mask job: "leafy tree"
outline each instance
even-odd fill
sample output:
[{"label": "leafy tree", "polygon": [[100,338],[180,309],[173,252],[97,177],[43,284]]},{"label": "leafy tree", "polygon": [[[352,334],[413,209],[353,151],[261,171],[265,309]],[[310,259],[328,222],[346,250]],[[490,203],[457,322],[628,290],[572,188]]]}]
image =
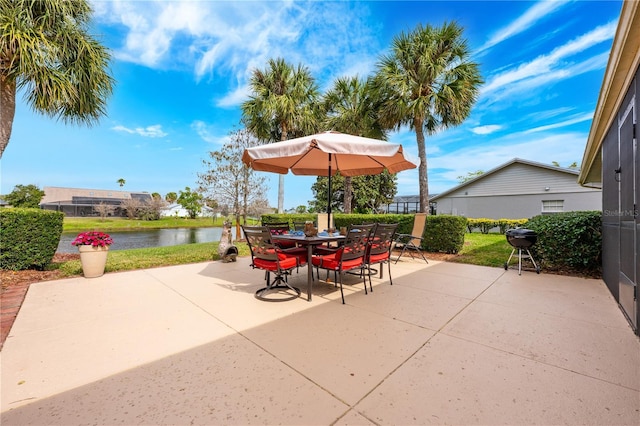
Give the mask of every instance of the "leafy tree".
[{"label": "leafy tree", "polygon": [[[386,140],[387,136],[378,119],[379,98],[376,97],[377,92],[373,89],[372,79],[362,80],[357,77],[341,77],[336,80],[332,88],[323,96],[323,105],[327,115],[325,121],[326,128],[354,135]],[[345,177],[344,188],[344,213],[351,213],[353,193],[352,177]]]},{"label": "leafy tree", "polygon": [[467,175],[458,176],[457,179],[460,183],[464,183],[476,178],[485,173],[484,172],[483,170],[478,170],[474,172],[468,172]]},{"label": "leafy tree", "polygon": [[178,195],[174,192],[170,192],[165,195],[165,200],[169,203],[171,204],[177,201]]},{"label": "leafy tree", "polygon": [[202,203],[204,198],[199,192],[193,191],[187,186],[184,191],[180,190],[179,195],[177,201],[188,213],[190,218],[194,220],[202,210]]},{"label": "leafy tree", "polygon": [[125,185],[126,181],[125,179],[121,178],[117,180],[117,182],[121,188],[122,187]]},{"label": "leafy tree", "polygon": [[111,93],[114,80],[108,73],[110,53],[88,32],[92,11],[88,0],[60,1],[0,0],[0,159],[9,142],[15,111],[17,90],[25,90],[25,99],[37,113],[60,119],[66,123],[92,125],[106,112],[106,100]]},{"label": "leafy tree", "polygon": [[39,208],[40,203],[46,192],[40,190],[36,185],[30,184],[28,185],[16,185],[11,193],[5,196],[4,195],[4,200],[12,206],[18,208]]},{"label": "leafy tree", "polygon": [[[397,191],[397,175],[384,172],[377,175],[371,175],[357,176],[352,178],[353,188],[352,212],[359,213],[372,213],[381,211],[386,204],[392,202],[393,198]],[[318,177],[312,187],[314,198],[310,203],[310,210],[315,211],[326,211],[327,203],[328,178],[324,177]],[[332,179],[332,210],[342,211],[344,200],[344,185],[345,179],[338,173]]]},{"label": "leafy tree", "polygon": [[260,208],[268,204],[265,195],[267,190],[264,184],[266,178],[257,176],[254,171],[243,163],[241,159],[245,149],[259,144],[247,129],[234,130],[230,135],[230,141],[224,145],[220,151],[213,151],[209,153],[209,159],[202,162],[207,171],[198,175],[199,189],[206,195],[207,199],[214,200],[219,204],[231,207],[231,212],[236,218],[236,235],[240,235],[240,225],[242,216],[242,223],[247,224],[247,214],[253,213]]},{"label": "leafy tree", "polygon": [[[250,80],[250,87],[252,94],[249,100],[242,104],[242,119],[247,129],[263,142],[283,141],[304,133],[311,133],[317,129],[320,113],[317,102],[318,94],[318,89],[314,79],[307,68],[300,65],[296,68],[289,64],[283,59],[269,59],[267,66],[264,70],[255,69]],[[284,175],[280,175],[278,190],[278,212],[282,214],[284,206]]]},{"label": "leafy tree", "polygon": [[296,213],[301,214],[306,213],[307,211],[307,207],[303,205],[300,205],[296,207]]},{"label": "leafy tree", "polygon": [[470,60],[470,54],[466,40],[462,38],[463,29],[454,22],[438,27],[418,25],[413,31],[394,37],[390,54],[383,56],[379,64],[375,79],[376,87],[383,100],[380,111],[381,120],[385,126],[400,128],[407,125],[416,132],[416,139],[420,161],[419,174],[420,212],[428,212],[429,197],[425,132],[430,135],[463,122],[467,117],[478,96],[479,86],[483,83],[478,64]]}]

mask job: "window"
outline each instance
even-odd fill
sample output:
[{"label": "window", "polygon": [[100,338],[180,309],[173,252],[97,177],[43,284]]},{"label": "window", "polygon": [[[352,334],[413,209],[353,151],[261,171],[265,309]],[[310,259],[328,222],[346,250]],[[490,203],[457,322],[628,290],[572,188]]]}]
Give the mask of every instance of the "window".
[{"label": "window", "polygon": [[554,213],[563,212],[563,200],[543,200],[542,203],[542,213]]}]

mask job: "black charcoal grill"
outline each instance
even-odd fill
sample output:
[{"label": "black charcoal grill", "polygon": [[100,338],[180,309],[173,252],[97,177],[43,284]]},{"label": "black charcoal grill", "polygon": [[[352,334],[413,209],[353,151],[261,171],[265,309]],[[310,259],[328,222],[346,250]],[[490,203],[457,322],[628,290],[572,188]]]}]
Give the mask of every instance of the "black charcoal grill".
[{"label": "black charcoal grill", "polygon": [[518,252],[518,273],[521,274],[522,266],[522,259],[530,260],[538,274],[540,273],[540,269],[533,258],[529,250],[537,241],[537,233],[533,230],[521,228],[507,230],[505,234],[508,242],[513,248],[508,260],[504,265],[505,270],[507,270],[510,262],[517,249]]}]

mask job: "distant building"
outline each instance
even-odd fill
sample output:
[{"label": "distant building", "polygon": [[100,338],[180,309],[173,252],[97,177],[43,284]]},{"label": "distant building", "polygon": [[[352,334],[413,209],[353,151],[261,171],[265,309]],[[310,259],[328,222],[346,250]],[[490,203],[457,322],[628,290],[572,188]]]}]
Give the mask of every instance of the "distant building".
[{"label": "distant building", "polygon": [[512,219],[529,218],[537,215],[571,211],[600,210],[602,206],[601,190],[594,188],[585,188],[578,184],[577,179],[579,171],[516,158],[512,160],[433,197],[430,201],[436,204],[436,213],[464,216],[469,218]]},{"label": "distant building", "polygon": [[[178,217],[185,218],[189,217],[189,213],[181,204],[174,203],[167,206],[162,210],[161,215],[163,217]],[[204,205],[198,217],[213,217],[216,215],[213,209],[205,205]]]},{"label": "distant building", "polygon": [[92,216],[98,215],[94,210],[94,206],[101,204],[111,205],[115,207],[113,216],[123,216],[124,212],[119,207],[124,200],[131,199],[138,199],[142,204],[152,200],[152,195],[146,192],[116,191],[110,190],[56,187],[44,187],[45,195],[41,201],[40,206],[43,209],[63,212],[67,216],[73,217]]}]

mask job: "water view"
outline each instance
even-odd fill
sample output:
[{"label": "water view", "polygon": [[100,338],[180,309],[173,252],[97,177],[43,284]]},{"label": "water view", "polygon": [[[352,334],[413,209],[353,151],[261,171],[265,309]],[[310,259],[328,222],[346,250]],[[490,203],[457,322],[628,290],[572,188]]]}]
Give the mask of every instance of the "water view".
[{"label": "water view", "polygon": [[[211,227],[207,228],[182,228],[160,229],[114,232],[109,232],[115,243],[110,246],[110,250],[118,250],[179,245],[196,243],[219,242],[222,231],[222,227]],[[70,233],[63,233],[58,247],[57,252],[64,253],[77,253],[77,248],[71,244],[79,232],[72,232]],[[235,239],[235,230],[232,231]]]}]

